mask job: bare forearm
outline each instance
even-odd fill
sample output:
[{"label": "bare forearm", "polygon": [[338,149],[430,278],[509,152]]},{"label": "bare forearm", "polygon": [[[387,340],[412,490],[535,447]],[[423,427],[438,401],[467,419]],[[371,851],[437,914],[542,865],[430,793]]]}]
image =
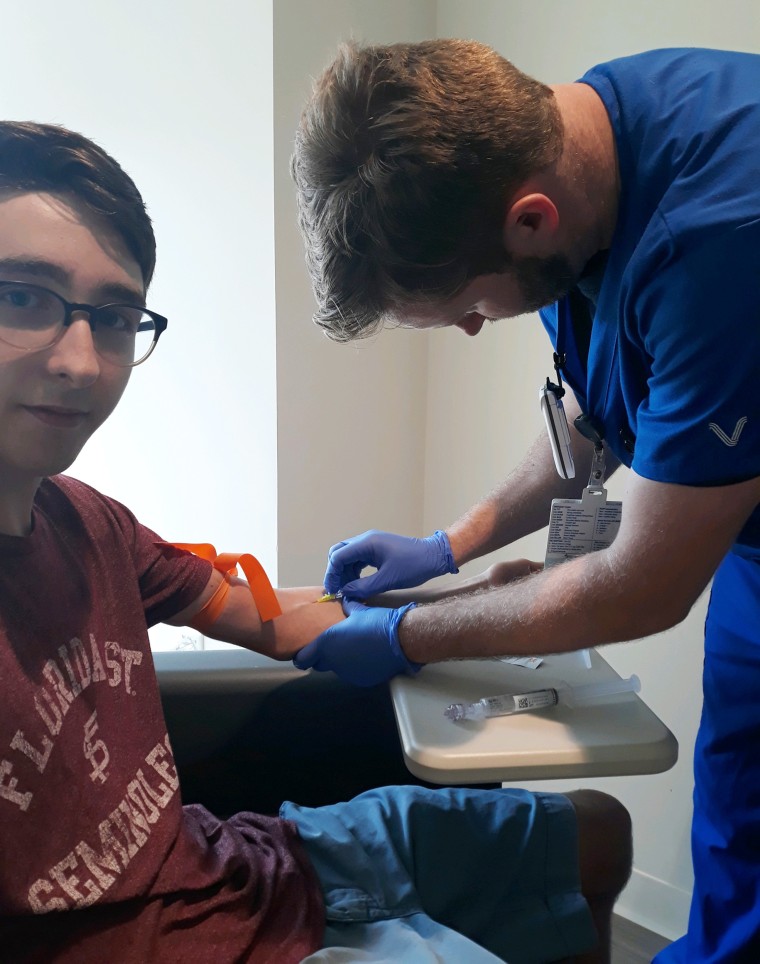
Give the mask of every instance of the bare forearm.
[{"label": "bare forearm", "polygon": [[[571,427],[571,434],[576,471],[575,479],[562,480],[557,473],[546,434],[542,433],[535,441],[522,461],[509,477],[500,486],[446,530],[457,566],[512,543],[522,537],[538,530],[548,524],[551,500],[555,498],[578,498],[587,482],[594,447]],[[570,422],[580,410],[574,399],[567,398],[566,409]]]},{"label": "bare forearm", "polygon": [[561,652],[643,637],[669,628],[684,619],[760,499],[760,477],[725,487],[690,487],[654,482],[630,473],[623,517],[617,538],[611,547],[567,562],[492,591],[418,607],[407,613],[400,625],[399,639],[407,658],[421,663],[459,657]]},{"label": "bare forearm", "polygon": [[367,600],[367,605],[394,608],[413,602],[424,604],[457,598],[478,592],[493,589],[532,573],[541,571],[543,564],[524,559],[519,559],[495,563],[482,573],[459,581],[448,580],[433,587],[390,591]]},{"label": "bare forearm", "polygon": [[295,653],[330,626],[344,618],[340,604],[335,602],[321,604],[309,603],[293,607],[278,617],[263,623],[252,619],[242,623],[237,620],[233,623],[223,617],[207,631],[207,635],[280,660],[290,660]]},{"label": "bare forearm", "polygon": [[[321,587],[302,587],[275,591],[282,610],[282,615],[262,623],[248,584],[234,577],[222,611],[212,625],[204,630],[204,634],[211,638],[230,643],[281,660],[289,659],[300,649],[330,626],[344,618],[340,603],[315,603],[322,593]],[[189,625],[222,577],[214,575],[209,587],[196,603],[171,621],[175,625]]]},{"label": "bare forearm", "polygon": [[315,602],[323,596],[324,592],[322,586],[311,586],[280,588],[274,590],[283,613],[287,613],[293,609],[305,604],[310,604]]},{"label": "bare forearm", "polygon": [[400,626],[399,640],[409,660],[426,663],[454,658],[538,654],[569,651],[642,636],[665,629],[670,617],[647,603],[647,587],[644,579],[635,590],[624,589],[614,573],[612,560],[607,552],[598,552],[543,572],[530,575],[500,588],[421,606],[407,613]]}]

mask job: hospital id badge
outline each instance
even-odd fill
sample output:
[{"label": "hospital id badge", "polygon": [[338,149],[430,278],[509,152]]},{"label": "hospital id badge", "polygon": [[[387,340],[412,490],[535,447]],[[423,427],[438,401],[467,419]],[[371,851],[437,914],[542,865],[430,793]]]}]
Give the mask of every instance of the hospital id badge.
[{"label": "hospital id badge", "polygon": [[602,482],[604,475],[604,454],[602,448],[596,448],[588,486],[583,491],[581,499],[556,499],[552,501],[545,565],[547,569],[554,565],[610,546],[617,535],[622,517],[622,501],[608,501]]}]

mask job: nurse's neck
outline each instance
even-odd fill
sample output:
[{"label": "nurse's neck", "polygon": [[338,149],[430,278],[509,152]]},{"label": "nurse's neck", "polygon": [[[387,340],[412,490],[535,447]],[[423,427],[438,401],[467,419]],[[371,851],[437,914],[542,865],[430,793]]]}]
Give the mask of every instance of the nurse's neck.
[{"label": "nurse's neck", "polygon": [[589,256],[610,247],[616,226],[620,188],[619,166],[613,129],[603,103],[594,89],[582,82],[552,87],[562,119],[564,130],[563,151],[556,165],[556,174],[562,181],[571,201],[575,232]]}]

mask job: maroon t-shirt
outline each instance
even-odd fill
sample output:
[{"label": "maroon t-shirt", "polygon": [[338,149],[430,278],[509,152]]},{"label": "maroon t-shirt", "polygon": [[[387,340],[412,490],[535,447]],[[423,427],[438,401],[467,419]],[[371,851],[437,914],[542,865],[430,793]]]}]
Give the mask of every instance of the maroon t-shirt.
[{"label": "maroon t-shirt", "polygon": [[139,524],[123,506],[75,480],[59,476],[43,482],[35,500],[32,535],[25,537],[0,536],[0,960],[75,964],[189,962],[271,962],[277,964],[299,961],[321,945],[324,913],[317,880],[292,823],[248,812],[222,822],[200,806],[183,806],[161,706],[146,627],[176,615],[200,595],[210,576],[209,564],[191,555],[160,549],[157,535]]}]

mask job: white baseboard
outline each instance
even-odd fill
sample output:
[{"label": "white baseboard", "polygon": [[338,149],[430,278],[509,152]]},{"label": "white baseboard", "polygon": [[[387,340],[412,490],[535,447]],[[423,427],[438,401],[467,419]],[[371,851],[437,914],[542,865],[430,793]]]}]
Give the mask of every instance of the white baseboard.
[{"label": "white baseboard", "polygon": [[691,893],[634,868],[628,884],[615,905],[614,913],[671,940],[684,934],[687,927]]}]

